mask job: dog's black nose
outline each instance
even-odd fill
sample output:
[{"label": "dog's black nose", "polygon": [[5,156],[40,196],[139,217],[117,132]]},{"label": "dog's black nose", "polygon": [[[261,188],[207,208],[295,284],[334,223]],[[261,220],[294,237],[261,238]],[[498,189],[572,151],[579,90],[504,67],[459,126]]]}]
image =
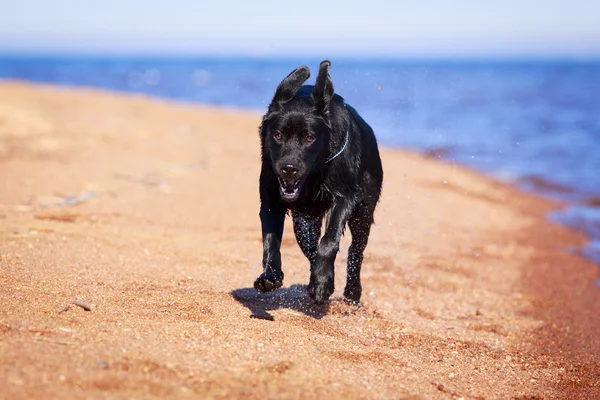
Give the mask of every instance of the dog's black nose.
[{"label": "dog's black nose", "polygon": [[298,169],[295,165],[289,164],[287,164],[280,168],[284,176],[289,177],[293,177],[297,174],[298,170]]}]

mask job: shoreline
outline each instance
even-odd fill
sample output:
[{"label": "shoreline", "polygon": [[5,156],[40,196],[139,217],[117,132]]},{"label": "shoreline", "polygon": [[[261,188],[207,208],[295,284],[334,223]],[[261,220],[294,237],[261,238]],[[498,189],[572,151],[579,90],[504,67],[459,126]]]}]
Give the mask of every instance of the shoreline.
[{"label": "shoreline", "polygon": [[[447,149],[440,149],[420,150],[415,148],[407,149],[399,147],[395,147],[380,143],[380,148],[386,148],[392,151],[398,150],[416,153],[428,159],[436,160],[451,164],[475,171],[494,181],[514,187],[518,190],[532,194],[558,204],[547,216],[550,221],[583,233],[589,240],[586,246],[577,250],[579,254],[594,263],[600,268],[600,255],[596,253],[600,247],[600,237],[595,237],[587,231],[593,228],[586,228],[585,216],[583,223],[580,219],[574,222],[568,212],[584,208],[584,213],[596,213],[598,208],[598,198],[590,193],[584,194],[576,192],[572,187],[564,186],[536,176],[529,176],[515,177],[510,180],[503,180],[497,176],[497,171],[484,171],[446,157]],[[26,80],[14,79],[4,80],[0,79],[0,84],[33,85],[40,88],[62,88],[66,90],[85,91],[102,94],[152,100],[187,108],[197,108],[214,109],[228,113],[234,113],[254,116],[259,119],[262,115],[262,111],[258,109],[251,109],[229,105],[217,105],[187,100],[176,100],[165,96],[149,94],[135,90],[126,91],[120,90],[114,90],[98,87],[75,84],[56,84],[45,82],[30,82]],[[584,195],[578,201],[576,195]],[[593,224],[594,217],[591,221],[586,224]]]},{"label": "shoreline", "polygon": [[[313,308],[302,291],[308,271],[287,222],[282,248],[286,278],[283,291],[261,296],[250,289],[260,263],[260,228],[257,215],[258,114],[176,103],[139,94],[123,95],[96,89],[70,89],[2,82],[0,86],[0,179],[2,183],[0,254],[0,333],[0,396],[6,398],[131,396],[184,397],[285,397],[345,397],[506,398],[524,396],[583,398],[600,395],[600,295],[595,282],[600,274],[595,264],[565,251],[564,246],[583,246],[586,240],[581,233],[545,220],[557,204],[482,176],[478,172],[401,150],[382,148],[385,174],[383,194],[364,264],[364,307],[357,310],[339,301],[344,275],[345,249],[336,259],[336,291],[327,313]],[[58,316],[58,312],[75,299],[93,304],[91,313],[75,308]],[[270,315],[273,321],[248,317],[258,312]]]}]

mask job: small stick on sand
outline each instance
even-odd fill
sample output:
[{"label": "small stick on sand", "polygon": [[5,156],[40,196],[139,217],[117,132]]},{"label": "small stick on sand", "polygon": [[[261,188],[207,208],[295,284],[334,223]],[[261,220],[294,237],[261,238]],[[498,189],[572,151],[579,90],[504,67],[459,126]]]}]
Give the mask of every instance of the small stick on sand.
[{"label": "small stick on sand", "polygon": [[70,309],[71,305],[70,303],[69,305],[68,305],[62,309],[60,310],[58,314],[62,314],[64,312],[68,311]]},{"label": "small stick on sand", "polygon": [[56,344],[68,346],[69,345],[73,345],[78,344],[78,342],[72,341],[63,341],[59,340],[49,339],[42,337],[34,337],[34,340],[39,341]]},{"label": "small stick on sand", "polygon": [[78,306],[82,308],[86,311],[91,311],[92,307],[89,304],[79,300],[74,300],[73,303],[68,305],[62,309],[60,310],[58,314],[62,314],[64,312],[68,311],[71,307],[72,304],[77,305]]},{"label": "small stick on sand", "polygon": [[76,299],[73,303],[73,304],[78,306],[82,308],[86,311],[91,311],[91,305],[90,305],[87,303],[77,300]]}]

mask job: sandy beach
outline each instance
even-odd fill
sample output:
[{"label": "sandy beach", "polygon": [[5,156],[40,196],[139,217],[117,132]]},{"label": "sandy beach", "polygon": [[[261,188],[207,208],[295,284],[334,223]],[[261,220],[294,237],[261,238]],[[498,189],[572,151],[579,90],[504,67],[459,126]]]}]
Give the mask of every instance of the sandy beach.
[{"label": "sandy beach", "polygon": [[[0,84],[0,399],[202,398],[585,399],[600,398],[600,290],[596,285],[599,268],[567,249],[584,246],[586,239],[579,233],[546,221],[546,214],[558,205],[493,181],[465,168],[404,151],[382,149],[385,176],[383,193],[363,265],[363,305],[358,308],[341,302],[349,235],[344,236],[336,264],[336,291],[328,307],[314,307],[304,291],[309,277],[308,264],[297,245],[288,222],[283,239],[284,288],[270,294],[258,294],[251,286],[260,271],[262,253],[258,194],[260,114],[173,103],[137,96],[4,82]],[[91,312],[72,304],[76,299],[91,305]]]}]

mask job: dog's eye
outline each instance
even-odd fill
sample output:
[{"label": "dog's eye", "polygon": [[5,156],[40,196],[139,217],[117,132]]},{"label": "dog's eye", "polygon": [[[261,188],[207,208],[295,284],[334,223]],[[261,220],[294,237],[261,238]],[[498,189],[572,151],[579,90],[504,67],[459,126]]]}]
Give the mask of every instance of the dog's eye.
[{"label": "dog's eye", "polygon": [[282,134],[280,132],[276,132],[273,134],[273,138],[278,141],[280,141],[282,138]]},{"label": "dog's eye", "polygon": [[312,143],[315,139],[315,137],[310,135],[306,137],[306,141],[309,143]]}]

